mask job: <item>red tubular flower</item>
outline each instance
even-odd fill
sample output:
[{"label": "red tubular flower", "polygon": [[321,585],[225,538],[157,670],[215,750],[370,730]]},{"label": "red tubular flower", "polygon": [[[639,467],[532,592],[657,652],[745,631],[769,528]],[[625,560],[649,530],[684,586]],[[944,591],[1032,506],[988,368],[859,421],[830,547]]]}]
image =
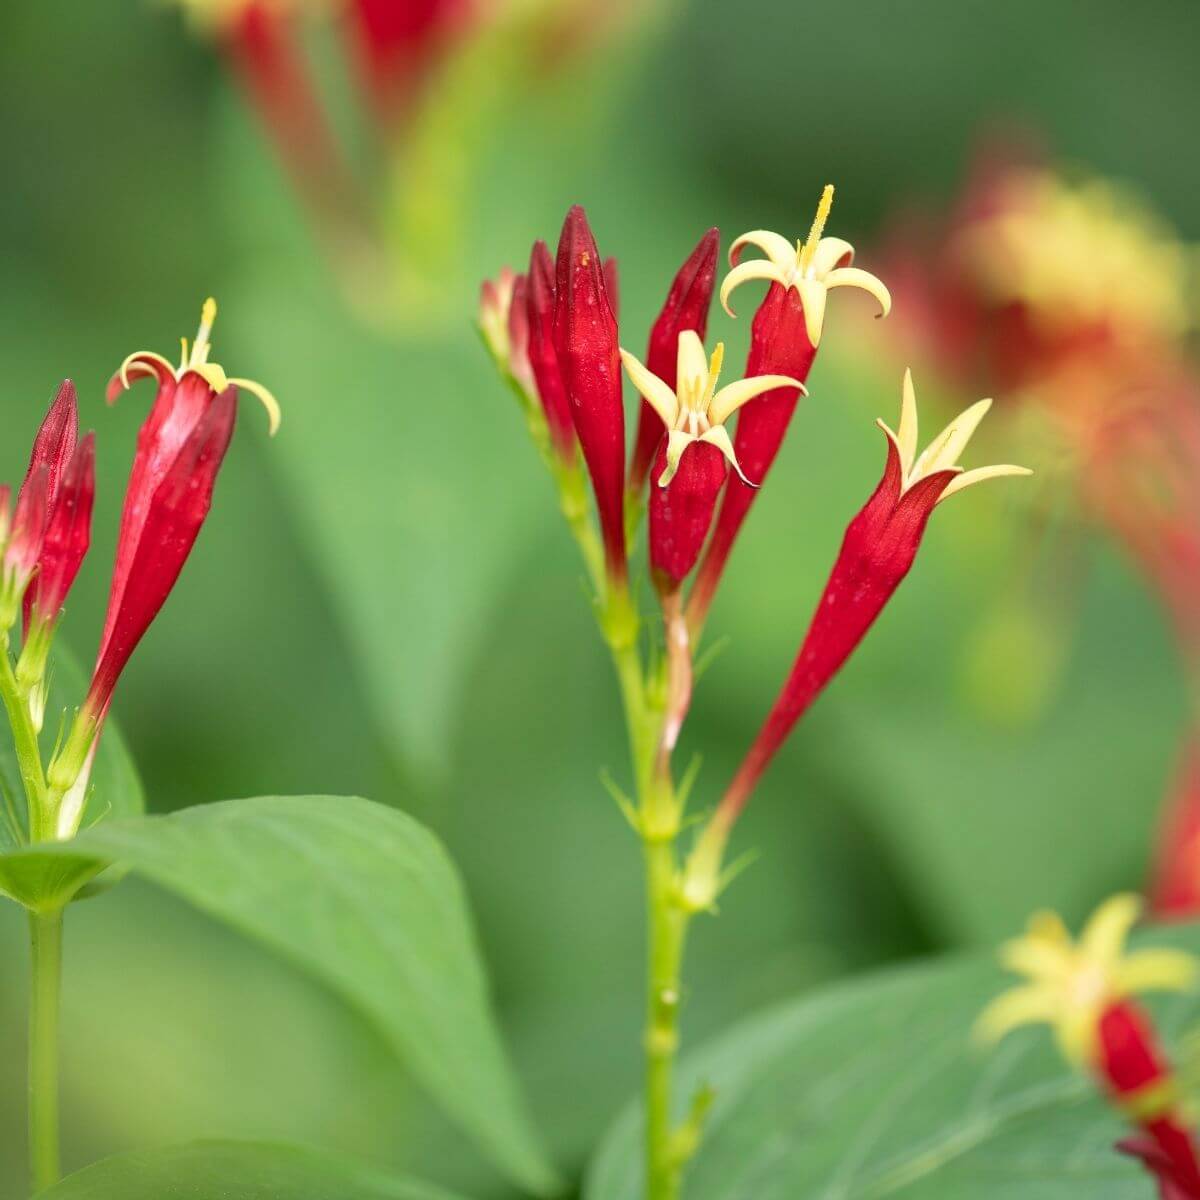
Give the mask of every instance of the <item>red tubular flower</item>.
[{"label": "red tubular flower", "polygon": [[1116,1149],[1122,1153],[1138,1159],[1157,1182],[1160,1200],[1200,1200],[1200,1189],[1190,1186],[1176,1168],[1173,1161],[1152,1138],[1144,1136],[1124,1139],[1116,1144]]},{"label": "red tubular flower", "polygon": [[106,711],[116,682],[129,658],[172,590],[210,508],[215,480],[231,439],[235,421],[237,389],[232,385],[210,399],[160,478],[147,501],[132,549],[127,548],[124,576],[118,593],[116,576],[103,645],[87,700],[87,708],[99,717]]},{"label": "red tubular flower", "polygon": [[[705,338],[710,304],[714,286],[719,245],[719,230],[713,228],[707,231],[685,261],[673,280],[663,307],[651,328],[646,360],[647,368],[674,389],[676,385],[676,359],[679,334],[685,330],[694,330],[702,342]],[[643,400],[640,410],[634,449],[629,471],[628,486],[631,492],[638,491],[644,486],[664,434],[663,422],[651,405]]]},{"label": "red tubular flower", "polygon": [[582,207],[576,205],[567,214],[558,248],[555,299],[554,345],[571,414],[595,492],[609,581],[621,585],[628,578],[624,521],[624,466],[625,440],[617,325],[603,276],[602,261]]},{"label": "red tubular flower", "polygon": [[[847,241],[822,236],[833,198],[833,186],[826,186],[807,240],[795,244],[770,231],[752,231],[735,240],[729,252],[732,268],[721,287],[721,303],[732,316],[728,301],[735,288],[750,280],[770,280],[770,287],[754,318],[746,376],[778,374],[806,381],[823,332],[828,290],[848,286],[865,290],[878,301],[883,316],[890,310],[890,294],[879,279],[851,265],[855,251]],[[799,398],[793,388],[786,388],[761,396],[740,415],[734,443],[738,458],[751,479],[762,484],[782,444]],[[689,600],[689,623],[696,632],[703,624],[734,543],[755,496],[754,490],[735,480],[729,485],[712,538]],[[762,248],[767,258],[739,263],[740,251],[748,244]]]},{"label": "red tubular flower", "polygon": [[[696,444],[680,461],[678,471],[668,487],[651,487],[649,510],[649,543],[651,567],[656,584],[660,590],[673,590],[679,586],[694,566],[710,527],[718,495],[727,475],[727,466],[721,451],[714,445]],[[667,469],[667,449],[664,438],[661,442],[653,473],[660,477]]]},{"label": "red tubular flower", "polygon": [[1156,1042],[1152,1028],[1142,1011],[1130,1001],[1118,1001],[1107,1006],[1100,1017],[1097,1030],[1097,1072],[1114,1098],[1161,1152],[1169,1165],[1170,1174],[1184,1190],[1183,1195],[1200,1196],[1200,1166],[1192,1136],[1180,1112],[1175,1079]]},{"label": "red tubular flower", "polygon": [[364,78],[381,119],[390,121],[404,115],[418,95],[431,69],[473,15],[474,4],[469,0],[353,0],[350,5]]},{"label": "red tubular flower", "polygon": [[603,263],[603,277],[607,294],[614,319],[619,323],[620,313],[619,269],[617,259],[609,256]]},{"label": "red tubular flower", "polygon": [[576,434],[554,343],[555,283],[555,264],[544,241],[538,240],[533,244],[526,286],[526,301],[528,334],[527,351],[528,359],[554,447],[564,462],[570,462],[575,456]]},{"label": "red tubular flower", "polygon": [[3,627],[8,628],[16,619],[18,603],[37,564],[45,537],[48,502],[49,467],[44,463],[36,466],[26,478],[18,497],[11,528],[4,550],[2,587]]},{"label": "red tubular flower", "polygon": [[880,421],[889,441],[884,475],[870,499],[848,526],[839,554],[795,662],[766,720],[721,803],[717,818],[728,827],[741,811],[762,774],[794,726],[859,644],[911,567],[934,507],[944,498],[975,483],[1002,475],[1030,473],[1023,468],[1001,465],[964,472],[956,462],[991,403],[987,400],[978,402],[949,424],[918,458],[917,453],[917,411],[910,374],[905,375],[901,420],[896,434]]},{"label": "red tubular flower", "polygon": [[37,573],[25,596],[27,625],[48,625],[56,622],[89,547],[92,511],[95,491],[94,465],[95,437],[90,432],[76,447],[61,477],[59,489],[48,520]]}]

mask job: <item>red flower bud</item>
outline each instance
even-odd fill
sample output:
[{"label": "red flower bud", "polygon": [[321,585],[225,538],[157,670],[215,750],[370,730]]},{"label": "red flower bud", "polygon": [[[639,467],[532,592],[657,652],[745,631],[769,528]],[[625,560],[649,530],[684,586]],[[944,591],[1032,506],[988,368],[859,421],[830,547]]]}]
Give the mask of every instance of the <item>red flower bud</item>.
[{"label": "red flower bud", "polygon": [[558,248],[555,311],[555,350],[574,424],[594,488],[610,580],[624,582],[627,572],[623,507],[625,436],[617,326],[604,281],[601,259],[582,206],[574,206],[567,214]]},{"label": "red flower bud", "polygon": [[[206,402],[175,455],[152,475],[135,464],[135,479],[131,481],[130,497],[134,496],[135,486],[154,481],[154,489],[141,506],[135,541],[123,541],[117,557],[125,560],[120,589],[114,576],[108,623],[86,705],[99,718],[105,713],[119,675],[175,584],[210,508],[215,480],[231,438],[235,422],[237,389],[231,386]],[[177,391],[184,391],[193,377],[185,376]],[[123,521],[122,538],[127,532]]]},{"label": "red flower bud", "polygon": [[[698,557],[711,523],[718,495],[727,473],[727,465],[723,454],[716,446],[697,441],[681,456],[677,472],[666,487],[651,485],[649,507],[649,545],[651,565],[656,584],[663,591],[675,590],[691,571]],[[667,469],[666,438],[660,438],[660,445],[652,477],[657,480]],[[661,420],[653,414],[661,429]]]},{"label": "red flower bud", "polygon": [[538,240],[533,245],[528,275],[526,279],[526,304],[528,333],[527,354],[554,447],[564,461],[572,460],[575,452],[576,435],[554,344],[555,266],[545,242]]},{"label": "red flower bud", "polygon": [[47,468],[47,501],[49,509],[53,509],[62,476],[75,449],[78,436],[78,413],[75,387],[70,380],[64,380],[51,404],[35,438],[24,486],[40,465]]},{"label": "red flower bud", "polygon": [[[45,462],[34,467],[23,483],[17,502],[10,535],[5,548],[3,564],[3,591],[15,606],[17,596],[23,592],[36,566],[45,537],[50,469]],[[15,608],[8,615],[15,621]]]},{"label": "red flower bud", "polygon": [[56,621],[89,547],[92,511],[95,491],[94,466],[95,437],[90,432],[77,446],[61,478],[59,491],[47,524],[46,534],[39,559],[39,570],[25,596],[27,625],[32,620],[50,623]]},{"label": "red flower bud", "polygon": [[[673,280],[663,307],[652,327],[646,359],[647,368],[674,389],[676,385],[676,362],[679,333],[690,328],[704,341],[710,304],[714,287],[719,246],[719,231],[714,227],[706,233],[685,261]],[[628,487],[633,490],[642,489],[664,434],[663,421],[644,399],[641,404],[634,450],[629,473]]]}]

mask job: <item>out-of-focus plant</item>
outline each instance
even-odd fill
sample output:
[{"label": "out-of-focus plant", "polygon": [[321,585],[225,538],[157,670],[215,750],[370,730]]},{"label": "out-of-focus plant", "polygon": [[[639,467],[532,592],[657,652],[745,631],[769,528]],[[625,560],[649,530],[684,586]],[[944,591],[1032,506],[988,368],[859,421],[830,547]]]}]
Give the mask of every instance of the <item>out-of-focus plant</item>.
[{"label": "out-of-focus plant", "polygon": [[[194,27],[218,47],[273,145],[351,306],[371,323],[424,320],[445,309],[444,279],[463,230],[474,222],[473,183],[502,115],[529,93],[548,90],[578,65],[652,20],[659,4],[590,0],[180,0]],[[360,101],[348,114],[355,128],[333,119],[326,95],[344,81],[325,78],[308,41],[334,34],[343,42],[342,67]]]},{"label": "out-of-focus plant", "polygon": [[[1014,575],[1014,592],[1002,599],[1008,630],[1037,626],[1053,613],[1044,584],[1052,578],[1060,607],[1082,528],[1089,523],[1107,532],[1125,549],[1169,616],[1192,705],[1175,780],[1164,813],[1153,891],[1156,912],[1184,914],[1200,912],[1200,780],[1196,767],[1196,726],[1200,718],[1200,372],[1188,341],[1196,320],[1197,256],[1134,191],[1099,178],[1064,174],[1039,161],[1005,151],[984,157],[952,212],[936,224],[925,218],[902,222],[888,254],[901,315],[897,343],[951,385],[1003,389],[1011,435],[1027,440],[1048,466],[1032,499],[1029,553],[1045,559]],[[1054,663],[1054,636],[1038,638],[1043,666]]]},{"label": "out-of-focus plant", "polygon": [[996,1041],[1022,1025],[1044,1023],[1051,1025],[1059,1048],[1069,1063],[1092,1076],[1111,1104],[1140,1132],[1117,1147],[1142,1161],[1158,1183],[1162,1200],[1196,1200],[1200,1195],[1200,1159],[1190,1112],[1178,1078],[1161,1049],[1152,1021],[1133,997],[1145,991],[1190,991],[1196,982],[1197,960],[1191,954],[1165,946],[1125,952],[1125,942],[1141,910],[1140,898],[1126,894],[1110,898],[1091,917],[1077,941],[1072,941],[1058,915],[1046,911],[1033,916],[1024,936],[1005,945],[1000,959],[1007,968],[1027,977],[1028,982],[999,996],[983,1013],[976,1028],[984,1042]]},{"label": "out-of-focus plant", "polygon": [[[736,239],[720,294],[726,311],[735,288],[760,279],[770,285],[753,321],[746,377],[721,387],[723,343],[707,356],[703,343],[716,272],[719,234],[710,229],[685,261],[650,332],[645,363],[620,345],[614,290],[615,267],[603,260],[581,207],[567,213],[554,263],[544,242],[535,241],[527,274],[504,273],[483,285],[479,327],[498,368],[516,396],[533,440],[558,489],[560,505],[583,555],[601,629],[614,661],[627,721],[634,794],[608,785],[643,847],[648,935],[644,1045],[645,1197],[666,1200],[679,1195],[682,1173],[701,1142],[711,1091],[700,1086],[683,1121],[675,1121],[673,1090],[685,939],[692,917],[712,910],[745,859],[727,865],[725,852],[736,821],[783,741],[863,638],[911,567],[933,510],[946,497],[989,478],[1028,472],[1005,465],[964,471],[957,462],[991,402],[973,404],[918,453],[917,405],[910,375],[904,378],[900,421],[895,432],[882,424],[887,448],[883,478],[851,523],[796,660],[748,753],[712,815],[689,819],[686,810],[698,763],[677,774],[675,756],[703,656],[696,656],[712,600],[746,516],[784,440],[823,333],[828,292],[841,286],[865,290],[887,314],[891,297],[880,279],[852,265],[852,245],[824,234],[834,190],[827,186],[807,237],[796,242],[760,229]],[[661,618],[661,639],[650,638],[648,658],[629,560],[641,515],[648,506],[649,574]],[[625,429],[620,364],[643,400],[630,468],[625,467]],[[687,825],[698,824],[691,849],[680,852]],[[738,262],[746,246],[757,247],[766,257]],[[587,478],[595,495],[595,522],[586,502]],[[736,434],[726,427],[737,413]]]}]

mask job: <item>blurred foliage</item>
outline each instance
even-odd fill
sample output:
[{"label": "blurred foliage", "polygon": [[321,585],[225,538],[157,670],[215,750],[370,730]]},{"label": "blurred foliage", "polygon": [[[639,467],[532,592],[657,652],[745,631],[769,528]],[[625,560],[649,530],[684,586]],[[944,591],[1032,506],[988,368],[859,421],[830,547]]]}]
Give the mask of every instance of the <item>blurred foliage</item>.
[{"label": "blurred foliage", "polygon": [[[132,0],[102,6],[45,0],[0,15],[0,132],[9,168],[0,197],[0,359],[6,367],[2,478],[19,479],[36,421],[61,376],[72,375],[100,441],[96,539],[66,620],[66,638],[87,661],[99,630],[122,487],[148,396],[136,389],[106,412],[101,386],[125,353],[144,346],[170,354],[210,291],[222,302],[213,356],[281,396],[285,426],[269,445],[259,413],[247,405],[206,530],[174,596],[134,660],[116,702],[152,811],[253,793],[354,792],[415,811],[438,827],[464,872],[518,1066],[561,1162],[575,1169],[636,1083],[641,904],[636,845],[597,782],[600,767],[625,772],[617,698],[547,486],[469,325],[479,276],[524,259],[532,236],[552,237],[569,202],[586,201],[604,251],[621,257],[625,339],[637,351],[672,271],[705,225],[803,232],[821,184],[839,184],[831,231],[864,246],[887,213],[918,195],[949,196],[978,138],[998,125],[1029,128],[1057,154],[1139,182],[1190,238],[1199,237],[1197,161],[1183,120],[1198,100],[1192,57],[1200,22],[1194,0],[1136,6],[875,0],[848,7],[695,0],[634,69],[610,70],[613,95],[595,72],[560,81],[553,99],[520,103],[485,143],[471,217],[443,280],[456,322],[392,336],[366,331],[344,311],[268,149],[208,46],[186,36],[176,13]],[[1156,608],[1108,548],[1091,545],[1056,682],[1022,722],[979,700],[977,636],[1012,570],[1017,485],[998,484],[939,512],[917,568],[862,651],[772,769],[738,839],[765,851],[692,944],[685,1037],[709,1035],[754,1008],[851,969],[998,936],[1040,903],[1081,915],[1101,892],[1137,883],[1183,715],[1181,688]],[[402,1164],[479,1196],[505,1194],[490,1171],[409,1090],[363,1026],[313,985],[161,894],[133,882],[71,913],[67,932],[66,1145],[70,1165],[125,1148],[218,1135],[298,1139]],[[704,754],[697,804],[716,798],[785,672],[847,519],[876,480],[883,449],[869,419],[895,416],[899,380],[863,307],[845,297],[791,439],[745,534],[710,627],[732,640],[704,677],[684,747]],[[20,1062],[25,958],[17,912],[1,915],[0,1045]],[[0,1090],[0,1198],[20,1194],[23,1085],[17,1069]],[[1044,666],[1037,629],[997,659],[996,692],[1019,696]],[[749,326],[713,317],[736,358]]]}]

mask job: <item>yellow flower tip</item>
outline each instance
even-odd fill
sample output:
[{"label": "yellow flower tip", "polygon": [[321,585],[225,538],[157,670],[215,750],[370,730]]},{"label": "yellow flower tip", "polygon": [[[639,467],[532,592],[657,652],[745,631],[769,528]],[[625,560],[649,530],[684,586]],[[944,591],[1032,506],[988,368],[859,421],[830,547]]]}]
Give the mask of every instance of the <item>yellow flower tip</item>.
[{"label": "yellow flower tip", "polygon": [[217,313],[217,304],[214,298],[209,296],[202,305],[201,326],[210,329],[215,321]]},{"label": "yellow flower tip", "polygon": [[716,383],[722,369],[725,347],[723,342],[718,342],[714,348],[710,360],[709,370],[710,382],[710,389]]},{"label": "yellow flower tip", "polygon": [[248,392],[260,401],[268,416],[268,433],[272,438],[277,433],[281,423],[281,408],[273,393],[263,385],[251,380],[240,378],[226,380],[230,384],[234,385]]}]

